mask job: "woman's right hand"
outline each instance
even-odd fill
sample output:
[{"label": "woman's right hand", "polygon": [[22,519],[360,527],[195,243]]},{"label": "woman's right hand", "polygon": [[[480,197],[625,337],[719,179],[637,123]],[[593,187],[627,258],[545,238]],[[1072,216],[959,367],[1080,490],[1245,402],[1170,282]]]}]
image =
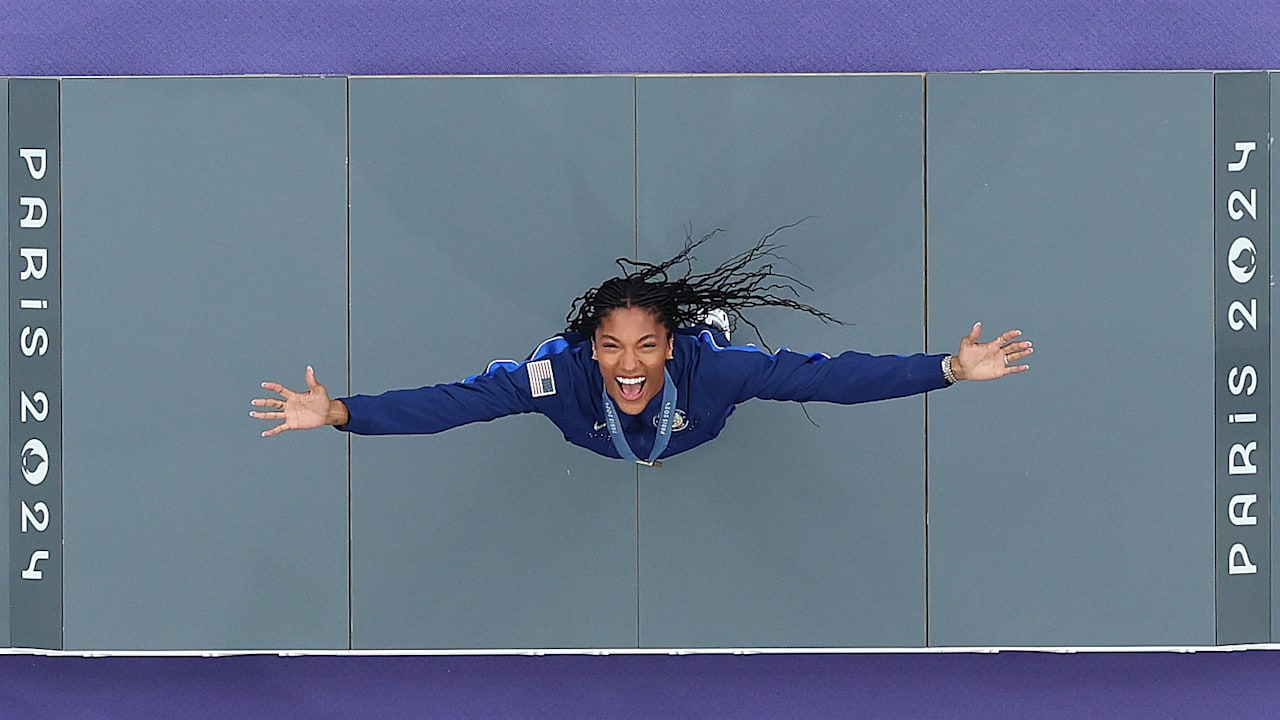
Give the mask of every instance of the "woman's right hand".
[{"label": "woman's right hand", "polygon": [[252,400],[251,404],[257,407],[271,408],[271,411],[252,411],[249,416],[263,420],[279,420],[284,421],[262,433],[262,437],[269,437],[285,431],[312,429],[327,425],[345,425],[350,420],[346,406],[341,402],[330,398],[325,387],[317,382],[313,368],[309,365],[304,376],[309,390],[304,393],[295,392],[277,383],[269,382],[261,383],[264,389],[279,394],[282,398],[259,398]]}]

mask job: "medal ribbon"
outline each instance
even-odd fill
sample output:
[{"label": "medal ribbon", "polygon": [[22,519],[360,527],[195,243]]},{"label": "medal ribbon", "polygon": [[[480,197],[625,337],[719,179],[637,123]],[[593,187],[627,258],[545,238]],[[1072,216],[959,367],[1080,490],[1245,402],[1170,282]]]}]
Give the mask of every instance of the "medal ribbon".
[{"label": "medal ribbon", "polygon": [[612,441],[619,455],[624,459],[652,467],[660,467],[661,463],[657,460],[669,444],[674,420],[677,395],[676,387],[668,371],[664,368],[664,385],[662,393],[662,404],[659,412],[657,432],[652,450],[647,460],[640,460],[630,447],[622,430],[617,410],[608,394],[607,389],[603,391],[603,401],[606,417],[606,424]]}]

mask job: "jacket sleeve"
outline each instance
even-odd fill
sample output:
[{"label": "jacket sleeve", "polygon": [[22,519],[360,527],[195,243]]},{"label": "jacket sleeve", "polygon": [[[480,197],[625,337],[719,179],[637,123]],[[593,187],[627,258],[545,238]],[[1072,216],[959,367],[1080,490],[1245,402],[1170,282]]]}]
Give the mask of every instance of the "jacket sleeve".
[{"label": "jacket sleeve", "polygon": [[851,351],[832,357],[821,354],[801,354],[783,348],[773,355],[753,348],[727,348],[713,350],[740,380],[735,403],[752,398],[799,401],[819,401],[843,404],[854,404],[907,396],[946,387],[947,383],[942,373],[943,354],[873,355]]},{"label": "jacket sleeve", "polygon": [[350,415],[348,424],[337,429],[363,435],[432,434],[470,423],[489,421],[504,416],[537,411],[531,392],[527,362],[513,367],[499,367],[461,382],[386,392],[376,396],[358,395],[341,399],[347,407]]}]

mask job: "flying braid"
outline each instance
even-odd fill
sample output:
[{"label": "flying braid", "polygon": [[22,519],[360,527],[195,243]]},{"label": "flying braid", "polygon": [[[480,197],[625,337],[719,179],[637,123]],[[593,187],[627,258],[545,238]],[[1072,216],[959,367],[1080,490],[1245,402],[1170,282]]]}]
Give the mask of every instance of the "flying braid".
[{"label": "flying braid", "polygon": [[768,348],[757,326],[741,312],[753,307],[783,307],[801,311],[827,322],[843,324],[840,320],[799,300],[798,286],[811,291],[811,287],[791,276],[775,271],[775,263],[787,260],[777,253],[784,248],[773,240],[779,232],[796,226],[803,220],[780,227],[765,235],[752,247],[728,259],[709,272],[697,274],[692,272],[693,251],[724,230],[716,229],[695,241],[688,231],[684,248],[670,259],[658,264],[624,258],[615,261],[624,274],[620,277],[614,277],[576,298],[566,319],[568,332],[593,336],[603,317],[618,308],[637,307],[649,310],[672,333],[678,328],[703,324],[707,312],[717,309],[725,310],[734,321],[740,320],[752,328],[760,342]]}]

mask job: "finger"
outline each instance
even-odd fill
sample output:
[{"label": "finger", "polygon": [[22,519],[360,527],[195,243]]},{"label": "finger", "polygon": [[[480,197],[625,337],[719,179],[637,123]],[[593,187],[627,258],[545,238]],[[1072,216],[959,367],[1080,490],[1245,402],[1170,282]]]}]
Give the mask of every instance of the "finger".
[{"label": "finger", "polygon": [[282,409],[285,407],[286,401],[278,398],[256,398],[251,401],[251,404],[258,407],[268,407]]},{"label": "finger", "polygon": [[285,413],[277,411],[271,412],[252,411],[248,414],[253,418],[267,420],[285,420]]},{"label": "finger", "polygon": [[292,429],[286,424],[282,423],[265,431],[260,435],[263,437],[271,437],[287,430]]},{"label": "finger", "polygon": [[1004,332],[994,341],[1003,346],[1004,346],[1010,343],[1023,333],[1017,329]]},{"label": "finger", "polygon": [[1033,353],[1033,348],[1027,347],[1029,348],[1006,354],[1006,364],[1011,364],[1023,359]]},{"label": "finger", "polygon": [[1003,355],[1003,359],[1006,365],[1029,354],[1033,349],[1029,343],[1012,343],[1001,348],[997,351]]},{"label": "finger", "polygon": [[315,389],[319,384],[316,379],[314,370],[312,366],[308,365],[306,369],[305,377],[308,388]]},{"label": "finger", "polygon": [[284,386],[273,382],[264,382],[260,385],[268,391],[277,393],[284,397],[286,400],[298,395]]},{"label": "finger", "polygon": [[970,332],[967,339],[974,343],[978,342],[981,336],[981,329],[982,323],[980,321],[975,323]]}]

